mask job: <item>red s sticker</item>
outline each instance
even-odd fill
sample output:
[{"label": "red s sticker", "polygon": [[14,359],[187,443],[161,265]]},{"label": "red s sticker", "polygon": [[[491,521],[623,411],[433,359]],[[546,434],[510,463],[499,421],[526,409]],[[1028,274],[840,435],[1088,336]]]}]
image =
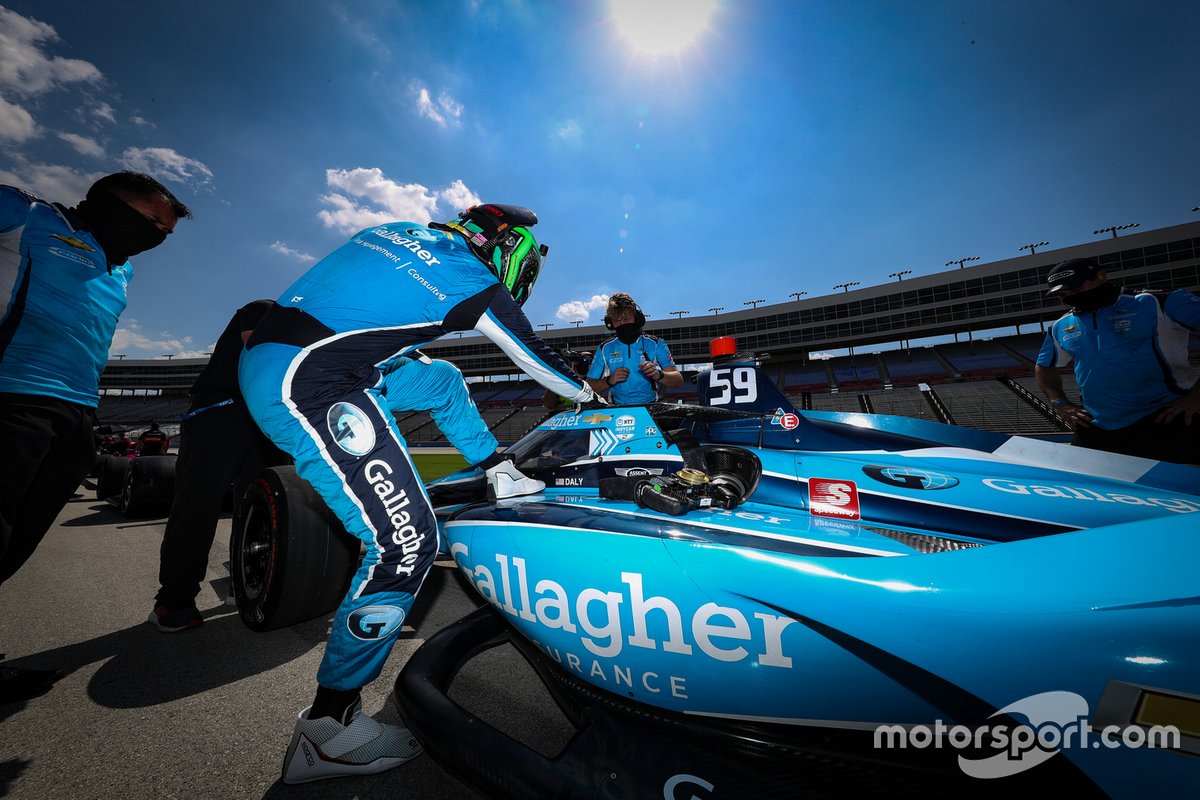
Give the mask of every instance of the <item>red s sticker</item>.
[{"label": "red s sticker", "polygon": [[812,515],[856,520],[861,518],[856,486],[853,481],[813,478],[808,480],[810,511]]}]

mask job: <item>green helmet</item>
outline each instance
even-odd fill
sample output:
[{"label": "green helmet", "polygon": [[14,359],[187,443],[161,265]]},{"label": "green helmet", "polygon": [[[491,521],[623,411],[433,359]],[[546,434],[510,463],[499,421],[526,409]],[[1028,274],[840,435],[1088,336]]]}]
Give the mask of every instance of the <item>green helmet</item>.
[{"label": "green helmet", "polygon": [[458,219],[444,223],[431,223],[430,227],[454,231],[465,237],[472,251],[497,277],[520,305],[528,299],[548,251],[548,246],[538,244],[529,228],[538,222],[536,214],[524,207],[501,204],[479,204],[471,207],[459,214]]}]

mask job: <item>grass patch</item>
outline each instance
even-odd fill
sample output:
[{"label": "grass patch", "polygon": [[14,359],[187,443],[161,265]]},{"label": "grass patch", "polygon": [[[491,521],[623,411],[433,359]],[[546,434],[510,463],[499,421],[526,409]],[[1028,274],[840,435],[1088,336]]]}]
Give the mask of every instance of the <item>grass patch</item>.
[{"label": "grass patch", "polygon": [[422,481],[427,482],[467,467],[465,459],[458,453],[448,454],[423,454],[416,450],[410,452]]}]

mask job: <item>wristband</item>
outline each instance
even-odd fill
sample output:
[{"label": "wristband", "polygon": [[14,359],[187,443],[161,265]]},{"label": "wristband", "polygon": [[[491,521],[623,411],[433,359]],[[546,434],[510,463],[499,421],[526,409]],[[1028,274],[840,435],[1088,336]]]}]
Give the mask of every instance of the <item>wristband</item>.
[{"label": "wristband", "polygon": [[659,367],[657,377],[653,379],[656,382],[661,382],[665,375],[665,371]]},{"label": "wristband", "polygon": [[1069,405],[1075,405],[1070,400],[1066,399],[1061,399],[1054,401],[1050,404],[1051,408],[1056,410]]}]

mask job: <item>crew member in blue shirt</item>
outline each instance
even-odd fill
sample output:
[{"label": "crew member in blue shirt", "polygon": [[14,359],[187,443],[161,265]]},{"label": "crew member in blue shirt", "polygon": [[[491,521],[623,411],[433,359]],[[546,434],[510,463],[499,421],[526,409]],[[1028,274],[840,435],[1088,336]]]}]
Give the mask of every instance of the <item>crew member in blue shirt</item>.
[{"label": "crew member in blue shirt", "polygon": [[611,402],[620,405],[642,405],[660,400],[662,387],[674,388],[683,385],[683,376],[674,363],[667,343],[656,336],[644,333],[645,315],[629,293],[617,292],[610,297],[604,319],[605,325],[616,334],[597,348],[587,375],[589,384],[597,393],[608,392]]},{"label": "crew member in blue shirt", "polygon": [[[180,219],[192,216],[188,208],[152,176],[127,171],[99,178],[76,208],[49,203],[19,188],[0,185],[0,403],[0,441],[5,442],[6,454],[0,461],[0,585],[13,575],[30,557],[95,460],[93,429],[99,397],[98,384],[119,317],[126,305],[126,288],[134,272],[128,258],[162,244]],[[49,685],[17,670],[0,667],[0,702],[46,691]]]},{"label": "crew member in blue shirt", "polygon": [[391,411],[426,407],[466,460],[484,470],[490,492],[498,499],[537,493],[545,484],[527,477],[496,453],[496,440],[479,421],[477,411],[449,413],[458,396],[443,379],[463,380],[448,371],[401,370],[413,378],[392,386],[385,376],[399,359],[413,356],[419,347],[452,331],[479,330],[541,385],[580,404],[592,401],[595,393],[535,333],[521,309],[537,278],[548,248],[538,244],[530,230],[538,218],[525,207],[481,203],[446,223],[395,222],[366,229],[318,263],[290,287],[257,325],[240,360],[240,382],[249,412],[264,433],[295,460],[298,474],[312,484],[347,529],[366,544],[364,559],[333,619],[312,705],[301,712],[283,765],[283,782],[297,783],[339,776],[377,773],[403,764],[421,751],[405,729],[379,723],[361,711],[361,688],[379,675],[437,553],[439,534],[434,513]]},{"label": "crew member in blue shirt", "polygon": [[[1069,311],[1052,324],[1036,362],[1035,376],[1052,407],[1073,429],[1073,445],[1159,460],[1190,464],[1200,463],[1200,385],[1188,360],[1188,338],[1200,325],[1200,295],[1182,289],[1169,292],[1127,291],[1110,282],[1096,259],[1072,259],[1056,265],[1048,274],[1049,294],[1060,298]],[[1072,364],[1083,404],[1078,406],[1067,398],[1058,368]]]}]

